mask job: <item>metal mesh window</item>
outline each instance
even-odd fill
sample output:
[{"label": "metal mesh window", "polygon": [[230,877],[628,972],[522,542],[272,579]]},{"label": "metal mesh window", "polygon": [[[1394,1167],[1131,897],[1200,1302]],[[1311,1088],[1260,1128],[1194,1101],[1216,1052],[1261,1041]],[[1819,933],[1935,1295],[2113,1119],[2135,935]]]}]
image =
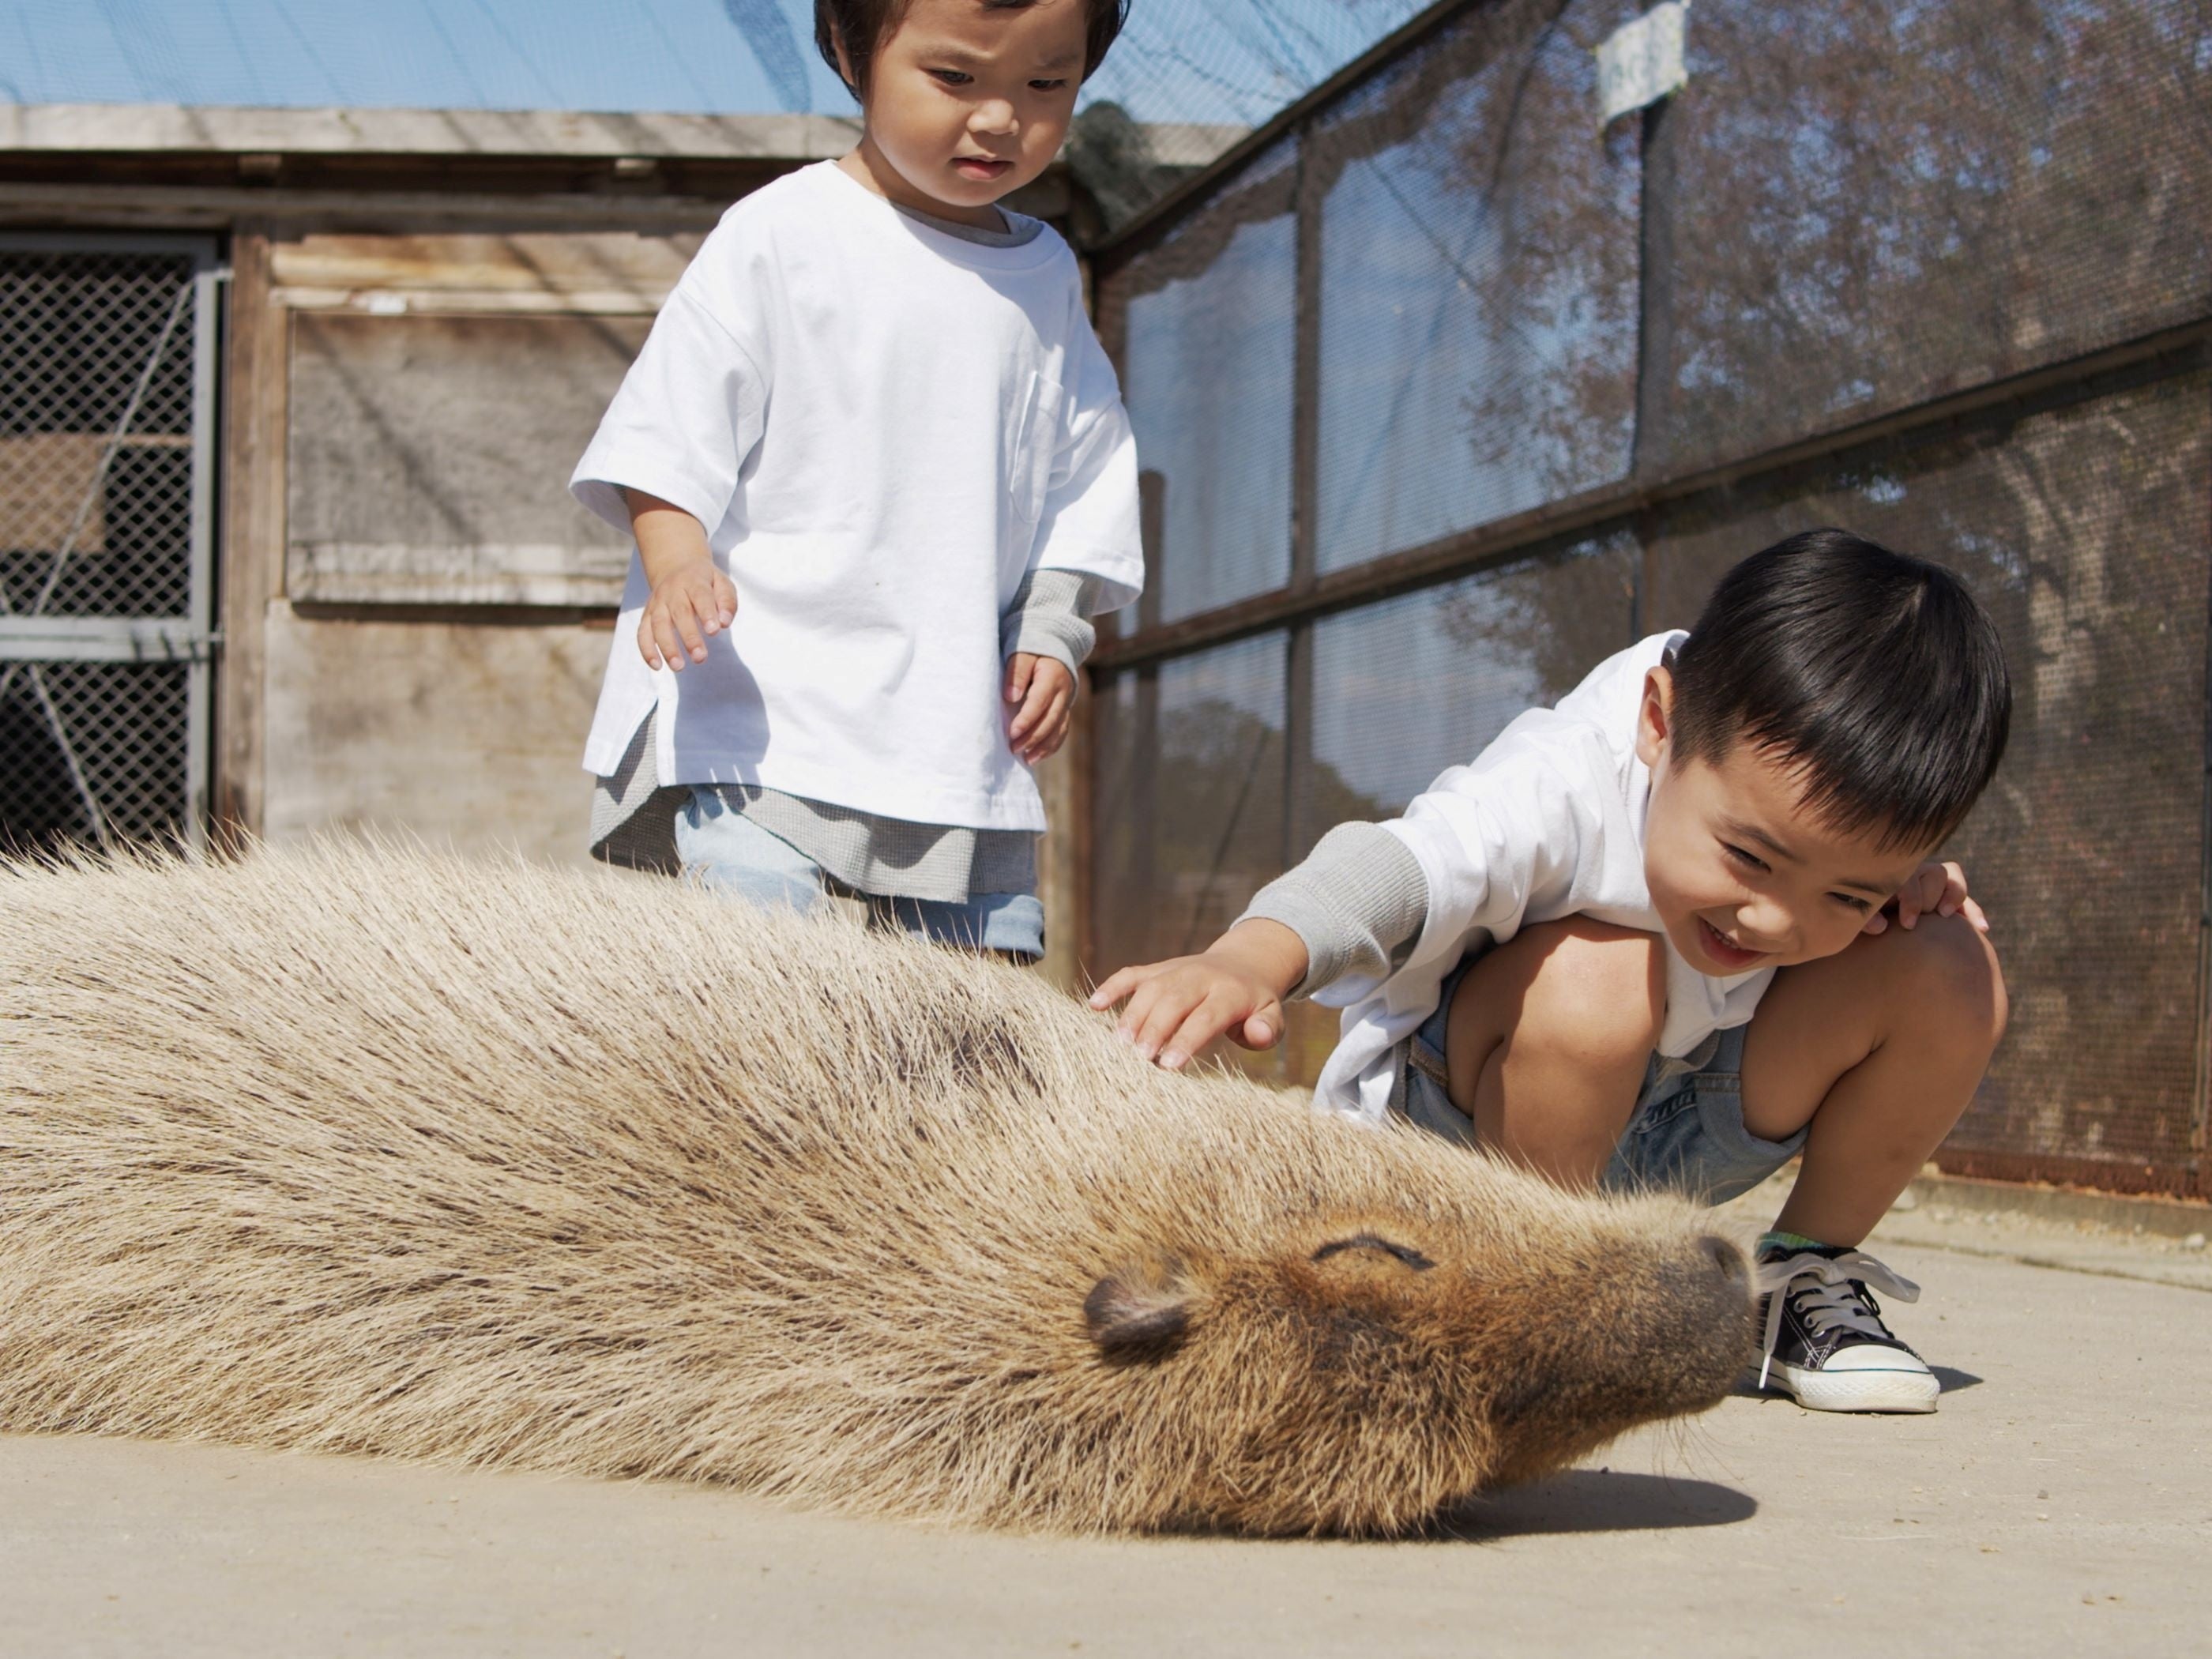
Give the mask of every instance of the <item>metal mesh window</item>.
[{"label": "metal mesh window", "polygon": [[0,799],[6,805],[5,845],[18,849],[101,840],[102,828],[112,838],[132,840],[161,836],[178,830],[185,798],[188,689],[185,666],[160,663],[64,662],[0,665],[0,681],[11,665],[21,668],[0,704]]},{"label": "metal mesh window", "polygon": [[190,513],[194,324],[191,259],[125,256],[70,256],[0,252],[0,579],[9,611],[58,617],[99,613],[183,616],[188,598],[188,563],[178,556]]},{"label": "metal mesh window", "polygon": [[1284,863],[1285,640],[1273,634],[1178,659],[1156,670],[1116,677],[1098,708],[1099,790],[1096,927],[1102,962],[1114,967],[1200,950],[1233,921],[1258,887],[1280,871]]},{"label": "metal mesh window", "polygon": [[2199,374],[2029,418],[2001,437],[1961,438],[1805,482],[1670,527],[1658,544],[1652,602],[1656,625],[1687,625],[1726,566],[1784,534],[1843,522],[1892,546],[1951,565],[1966,577],[2002,627],[2017,698],[2011,742],[1999,776],[1951,848],[1990,916],[2012,993],[2012,1024],[1987,1082],[1948,1146],[2014,1175],[2032,1152],[2047,1171],[2134,1186],[2185,1183],[2195,1115],[2205,781],[2206,607],[2212,587],[2212,380]]},{"label": "metal mesh window", "polygon": [[[1271,633],[1115,678],[1097,708],[1097,839],[1094,849],[1092,965],[1101,975],[1129,963],[1152,962],[1204,949],[1234,921],[1256,891],[1285,867],[1287,638]],[[1289,1030],[1276,1048],[1253,1055],[1223,1042],[1218,1056],[1276,1080],[1310,1079],[1334,1042],[1338,1021],[1333,1012],[1298,1002],[1288,1009]]]},{"label": "metal mesh window", "polygon": [[1313,760],[1299,823],[1308,842],[1338,822],[1395,816],[1445,768],[1470,760],[1522,711],[1557,702],[1603,659],[1632,642],[1635,551],[1628,538],[1618,536],[1322,619],[1314,626]]},{"label": "metal mesh window", "polygon": [[1598,132],[1593,44],[1633,9],[1620,0],[1586,0],[1565,6],[1511,1],[1475,9],[1319,122],[1306,140],[1310,191],[1321,192],[1317,568],[1326,573],[1470,528],[1620,477],[1630,463],[1635,395],[1639,166],[1632,131]]},{"label": "metal mesh window", "polygon": [[[1955,847],[1995,919],[2014,996],[2011,1031],[1978,1097],[1942,1153],[1947,1168],[2212,1194],[2212,991],[2204,984],[2208,612],[2212,581],[2212,23],[2203,0],[2014,0],[1972,6],[1852,0],[1817,7],[1699,0],[1687,15],[1687,82],[1653,106],[1601,125],[1592,52],[1644,0],[1486,0],[1453,9],[1294,117],[1243,173],[1283,182],[1237,198],[1234,178],[1100,254],[1102,316],[1210,264],[1238,225],[1280,215],[1277,280],[1244,289],[1234,337],[1283,343],[1266,374],[1231,386],[1202,383],[1247,369],[1213,332],[1154,331],[1157,356],[1126,385],[1139,432],[1162,422],[1140,464],[1171,473],[1152,504],[1250,502],[1249,477],[1196,446],[1197,409],[1233,410],[1290,463],[1261,520],[1273,534],[1287,493],[1294,539],[1263,566],[1217,527],[1158,530],[1160,604],[1099,653],[1117,697],[1168,684],[1183,654],[1263,627],[1284,637],[1288,857],[1344,817],[1386,816],[1523,708],[1553,701],[1636,633],[1688,623],[1725,566],[1791,531],[1837,522],[1960,568],[2002,623],[2020,693],[2008,760]],[[1100,848],[1153,845],[1115,813],[1187,811],[1219,791],[1215,773],[1144,768],[1153,726],[1110,716],[1113,756],[1152,793],[1097,799]],[[1144,915],[1167,890],[1138,882],[1100,912],[1102,965],[1182,948],[1186,927]],[[1249,850],[1248,883],[1266,877],[1273,823]],[[1317,1045],[1282,1062],[1288,1075],[1312,1076]]]},{"label": "metal mesh window", "polygon": [[1146,478],[1152,537],[1150,580],[1159,620],[1172,620],[1283,586],[1290,575],[1296,246],[1291,188],[1296,148],[1288,146],[1248,177],[1240,175],[1174,234],[1128,264],[1102,298],[1102,332],[1116,354]]},{"label": "metal mesh window", "polygon": [[214,339],[212,261],[204,249],[82,246],[21,238],[0,240],[0,842],[20,847],[194,833],[204,744],[212,583],[209,530]]},{"label": "metal mesh window", "polygon": [[1765,0],[1697,0],[1688,27],[1691,82],[1663,117],[1676,186],[1665,198],[1676,257],[1661,281],[1673,371],[1651,445],[1677,465],[1759,451],[1959,386],[2087,350],[2203,313],[2212,301],[2212,60],[2202,0],[2018,0],[2008,4],[1929,5],[1919,0],[1838,0],[1810,8]]}]

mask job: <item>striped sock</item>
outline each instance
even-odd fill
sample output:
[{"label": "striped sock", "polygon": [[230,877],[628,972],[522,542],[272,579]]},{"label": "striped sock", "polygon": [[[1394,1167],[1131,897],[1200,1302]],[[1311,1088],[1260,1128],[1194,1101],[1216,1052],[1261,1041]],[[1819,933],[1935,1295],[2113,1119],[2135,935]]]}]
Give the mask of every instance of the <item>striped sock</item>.
[{"label": "striped sock", "polygon": [[1763,1259],[1771,1252],[1778,1255],[1791,1255],[1808,1250],[1820,1251],[1830,1248],[1819,1241],[1798,1233],[1776,1230],[1762,1233],[1756,1248],[1755,1255]]}]

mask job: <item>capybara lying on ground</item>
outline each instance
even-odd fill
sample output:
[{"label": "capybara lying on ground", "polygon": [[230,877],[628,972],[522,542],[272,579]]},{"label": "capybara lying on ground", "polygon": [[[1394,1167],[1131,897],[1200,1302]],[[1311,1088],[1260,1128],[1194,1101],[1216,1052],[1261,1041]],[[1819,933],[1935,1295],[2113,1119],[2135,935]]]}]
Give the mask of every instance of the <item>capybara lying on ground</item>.
[{"label": "capybara lying on ground", "polygon": [[1239,1077],[1162,1073],[1033,974],[830,922],[767,916],[682,884],[343,846],[198,866],[144,859],[107,867],[0,866],[0,1431],[98,1431],[720,1482],[814,1505],[1009,1527],[1394,1534],[1479,1488],[1543,1474],[1641,1422],[1709,1407],[1727,1392],[1751,1341],[1742,1258],[1674,1200],[1576,1198],[1415,1132],[1359,1127]]}]

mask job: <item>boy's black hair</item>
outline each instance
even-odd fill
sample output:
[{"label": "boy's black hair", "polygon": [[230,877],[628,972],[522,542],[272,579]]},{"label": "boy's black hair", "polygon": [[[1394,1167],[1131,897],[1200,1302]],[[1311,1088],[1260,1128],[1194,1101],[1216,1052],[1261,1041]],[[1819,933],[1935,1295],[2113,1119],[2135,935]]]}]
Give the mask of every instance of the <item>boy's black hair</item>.
[{"label": "boy's black hair", "polygon": [[[857,100],[865,97],[876,48],[902,18],[912,0],[815,0],[815,36],[818,52]],[[1126,21],[1130,0],[1081,0],[1086,13],[1085,80],[1099,66]],[[986,9],[1026,9],[1037,0],[980,0]],[[841,41],[851,71],[848,77],[838,61]]]},{"label": "boy's black hair", "polygon": [[1671,744],[1674,752],[1717,763],[1740,738],[1775,752],[1802,770],[1806,805],[1846,834],[1876,830],[1888,848],[1934,848],[1958,827],[1994,775],[2006,744],[2011,703],[2009,680],[1997,630],[1966,586],[1949,571],[1831,527],[1794,535],[1748,557],[1725,574],[1672,662]]}]

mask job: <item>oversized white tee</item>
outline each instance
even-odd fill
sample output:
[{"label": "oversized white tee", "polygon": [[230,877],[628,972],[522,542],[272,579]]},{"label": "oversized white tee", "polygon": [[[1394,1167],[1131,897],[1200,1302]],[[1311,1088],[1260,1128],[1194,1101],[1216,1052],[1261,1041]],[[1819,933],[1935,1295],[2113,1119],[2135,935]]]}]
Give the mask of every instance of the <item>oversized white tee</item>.
[{"label": "oversized white tee", "polygon": [[1022,246],[983,246],[929,228],[826,161],[782,177],[730,208],[676,287],[576,469],[570,486],[585,506],[627,532],[621,486],[657,495],[698,518],[738,596],[736,622],[680,673],[647,668],[635,641],[649,587],[635,552],[584,763],[611,776],[642,720],[656,709],[657,775],[664,784],[746,784],[918,823],[1036,830],[1045,823],[1036,784],[1006,744],[1000,620],[1027,571],[1051,568],[1097,579],[1103,610],[1127,603],[1142,586],[1135,450],[1115,374],[1087,321],[1075,258],[1050,228]]},{"label": "oversized white tee", "polygon": [[1519,715],[1471,764],[1449,768],[1396,818],[1380,826],[1405,843],[1420,866],[1429,897],[1425,921],[1407,959],[1385,979],[1350,975],[1316,993],[1315,1001],[1345,1008],[1340,1040],[1316,1081],[1315,1104],[1379,1122],[1387,1114],[1395,1067],[1391,1049],[1420,1026],[1438,1006],[1442,981],[1468,951],[1510,939],[1523,927],[1580,914],[1614,926],[1659,933],[1666,949],[1667,1007],[1658,1051],[1686,1056],[1715,1032],[1748,1022],[1776,970],[1771,965],[1724,978],[1705,975],[1675,951],[1652,906],[1643,865],[1650,773],[1634,750],[1644,677],[1687,633],[1656,635],[1604,661],[1555,707]]}]

